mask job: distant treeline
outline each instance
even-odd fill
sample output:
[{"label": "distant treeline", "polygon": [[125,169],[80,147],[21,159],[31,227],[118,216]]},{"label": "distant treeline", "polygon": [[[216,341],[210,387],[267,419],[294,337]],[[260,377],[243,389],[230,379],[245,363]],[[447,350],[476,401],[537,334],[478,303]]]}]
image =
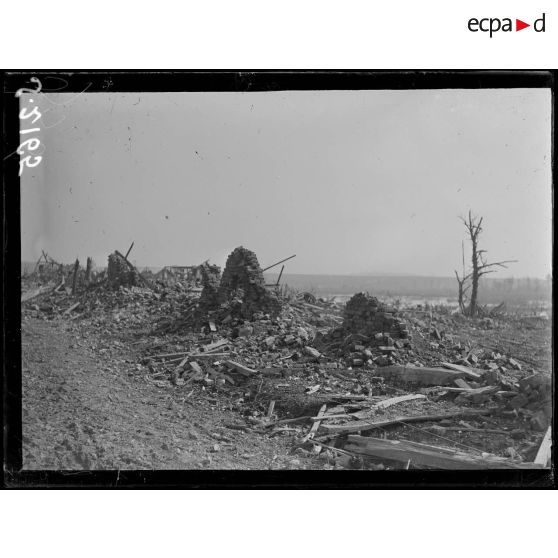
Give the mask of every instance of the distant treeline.
[{"label": "distant treeline", "polygon": [[[406,296],[429,297],[444,297],[453,298],[457,296],[457,284],[455,278],[447,277],[401,276],[351,276],[317,275],[283,274],[280,282],[298,290],[310,291],[318,295],[342,295],[351,294],[362,291],[379,296]],[[551,279],[521,278],[508,278],[502,279],[485,277],[481,279],[479,291],[479,302],[484,303],[543,301],[548,301],[551,297]],[[266,274],[266,282],[271,283],[277,281],[278,274]]]}]

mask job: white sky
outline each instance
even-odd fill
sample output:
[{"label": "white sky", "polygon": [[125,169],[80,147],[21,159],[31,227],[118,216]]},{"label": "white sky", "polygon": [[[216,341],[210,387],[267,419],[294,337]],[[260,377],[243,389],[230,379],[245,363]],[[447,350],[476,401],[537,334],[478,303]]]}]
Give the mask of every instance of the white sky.
[{"label": "white sky", "polygon": [[241,93],[130,93],[38,94],[34,98],[42,113],[43,162],[35,169],[26,169],[22,178],[22,259],[35,261],[43,248],[55,259],[66,262],[91,256],[102,266],[113,249],[124,251],[135,241],[130,258],[140,266],[189,265],[208,259],[221,266],[234,247],[242,245],[255,251],[264,266],[296,253],[285,269],[290,273],[382,273],[448,276],[461,267],[461,242],[465,232],[458,218],[470,209],[484,217],[483,247],[487,248],[489,260],[518,259],[507,271],[492,275],[544,277],[551,271],[551,90],[336,91]]}]

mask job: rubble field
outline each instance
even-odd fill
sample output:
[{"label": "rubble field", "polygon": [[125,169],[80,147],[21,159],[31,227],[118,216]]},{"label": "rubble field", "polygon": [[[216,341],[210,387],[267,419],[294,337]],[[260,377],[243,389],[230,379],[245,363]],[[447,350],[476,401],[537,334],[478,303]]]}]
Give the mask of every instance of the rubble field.
[{"label": "rubble field", "polygon": [[23,465],[25,469],[444,469],[545,468],[550,464],[550,427],[552,416],[551,323],[549,319],[512,316],[502,312],[473,320],[444,308],[395,308],[367,293],[358,293],[344,305],[312,295],[266,285],[255,254],[239,246],[228,258],[224,271],[205,263],[200,266],[202,288],[138,272],[119,251],[110,255],[108,274],[86,272],[73,265],[23,277],[22,300]]}]

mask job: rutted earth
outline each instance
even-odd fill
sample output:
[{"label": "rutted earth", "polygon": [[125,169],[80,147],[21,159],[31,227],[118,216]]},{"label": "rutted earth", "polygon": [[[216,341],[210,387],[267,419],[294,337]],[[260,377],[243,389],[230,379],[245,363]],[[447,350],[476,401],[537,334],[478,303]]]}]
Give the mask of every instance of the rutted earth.
[{"label": "rutted earth", "polygon": [[[280,437],[266,437],[257,433],[232,429],[224,425],[239,423],[238,413],[220,408],[218,399],[208,396],[190,401],[183,390],[155,385],[147,380],[145,374],[136,369],[137,358],[131,349],[116,341],[107,343],[89,333],[82,335],[77,325],[62,320],[44,321],[30,318],[23,326],[22,400],[23,468],[28,469],[264,469],[300,468],[304,466],[295,455],[289,454],[291,442]],[[312,467],[320,467],[320,462],[316,460]]]}]

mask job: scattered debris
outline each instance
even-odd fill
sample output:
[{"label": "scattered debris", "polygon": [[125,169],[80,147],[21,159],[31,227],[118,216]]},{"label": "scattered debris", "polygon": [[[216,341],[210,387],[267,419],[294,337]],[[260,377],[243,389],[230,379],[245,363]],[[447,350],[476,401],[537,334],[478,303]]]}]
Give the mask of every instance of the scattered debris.
[{"label": "scattered debris", "polygon": [[[157,275],[141,272],[118,250],[109,255],[107,271],[96,272],[89,257],[85,270],[74,264],[65,267],[44,255],[34,274],[25,279],[26,290],[21,297],[23,316],[47,320],[64,319],[77,328],[98,333],[114,343],[124,343],[137,349],[137,372],[154,390],[168,389],[190,405],[197,400],[238,413],[238,421],[222,423],[228,429],[290,439],[314,458],[340,459],[346,468],[371,457],[377,461],[369,467],[389,467],[469,469],[547,467],[551,451],[550,428],[552,417],[552,380],[537,355],[514,351],[515,340],[488,347],[483,338],[511,319],[501,310],[490,314],[491,331],[485,331],[484,318],[464,323],[460,316],[428,309],[403,310],[362,292],[355,295],[344,305],[305,292],[296,293],[267,284],[255,253],[239,246],[229,256],[224,270],[205,262],[199,266],[169,266]],[[372,431],[397,438],[381,440],[363,435]],[[460,449],[439,448],[440,438]],[[211,454],[222,453],[227,446],[222,442]]]}]

